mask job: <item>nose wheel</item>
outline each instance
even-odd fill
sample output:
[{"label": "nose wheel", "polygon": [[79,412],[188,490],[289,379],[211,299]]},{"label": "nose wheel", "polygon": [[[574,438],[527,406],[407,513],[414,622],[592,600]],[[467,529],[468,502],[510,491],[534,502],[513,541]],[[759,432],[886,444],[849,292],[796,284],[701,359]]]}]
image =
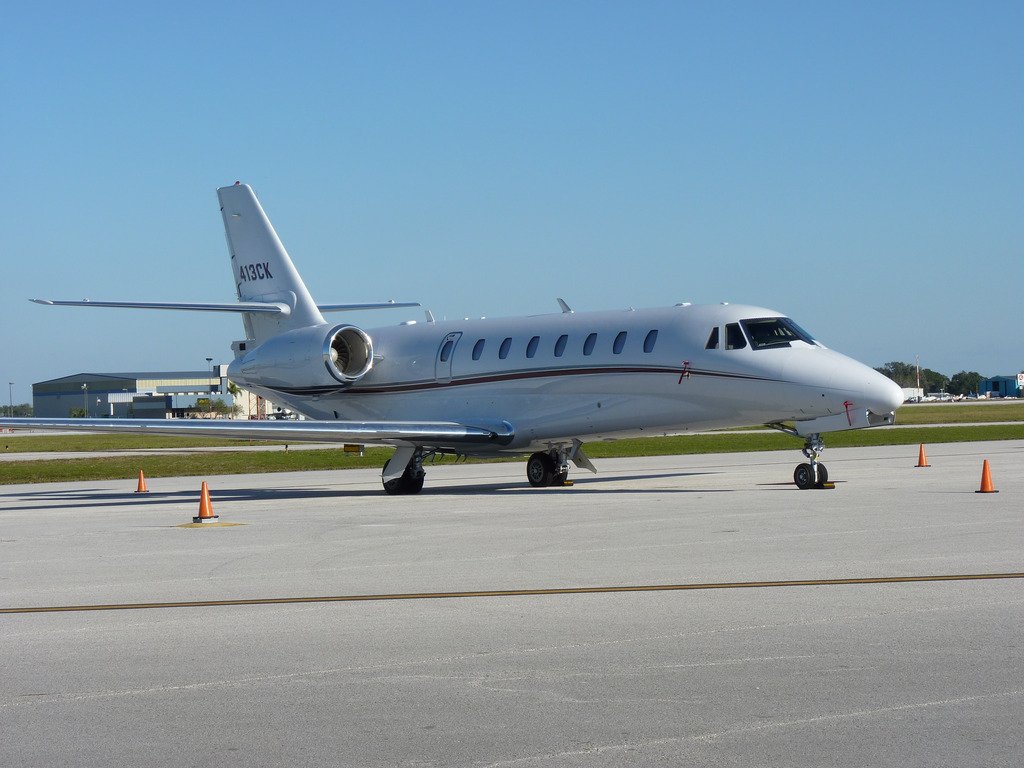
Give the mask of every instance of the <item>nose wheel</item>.
[{"label": "nose wheel", "polygon": [[828,473],[825,465],[815,461],[815,464],[807,463],[802,463],[798,465],[794,471],[794,482],[799,489],[804,490],[817,487],[822,488],[828,481]]},{"label": "nose wheel", "polygon": [[804,490],[812,488],[824,488],[828,480],[828,473],[826,467],[817,460],[824,447],[820,434],[816,433],[807,437],[802,452],[809,461],[798,465],[794,471],[794,482],[799,489]]}]

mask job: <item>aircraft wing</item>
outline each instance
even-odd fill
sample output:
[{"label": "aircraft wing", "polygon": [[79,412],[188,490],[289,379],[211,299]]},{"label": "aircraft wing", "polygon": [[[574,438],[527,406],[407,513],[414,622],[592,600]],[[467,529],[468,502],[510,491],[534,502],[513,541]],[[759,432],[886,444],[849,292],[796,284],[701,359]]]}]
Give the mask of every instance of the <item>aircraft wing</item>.
[{"label": "aircraft wing", "polygon": [[516,435],[508,421],[492,424],[465,424],[449,422],[277,421],[211,420],[195,419],[29,418],[0,418],[0,427],[49,430],[171,435],[296,442],[329,442],[456,449],[469,446],[508,445]]}]

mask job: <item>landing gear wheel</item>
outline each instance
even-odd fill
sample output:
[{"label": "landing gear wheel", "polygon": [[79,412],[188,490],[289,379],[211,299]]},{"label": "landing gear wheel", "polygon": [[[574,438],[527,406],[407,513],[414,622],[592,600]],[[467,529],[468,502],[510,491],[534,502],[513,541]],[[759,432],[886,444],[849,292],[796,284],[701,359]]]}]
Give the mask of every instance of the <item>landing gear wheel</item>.
[{"label": "landing gear wheel", "polygon": [[566,484],[568,475],[568,469],[555,473],[551,484],[554,486],[563,486]]},{"label": "landing gear wheel", "polygon": [[[425,477],[425,472],[421,469],[417,469],[414,461],[411,461],[401,476],[383,483],[384,490],[389,495],[411,495],[419,493],[423,488]],[[384,466],[385,473],[390,462],[390,459]]]},{"label": "landing gear wheel", "polygon": [[815,469],[810,463],[802,463],[795,468],[794,475],[794,481],[798,488],[802,490],[813,488],[823,488],[828,481],[828,473],[825,465],[819,463],[816,465],[817,473],[817,477],[815,479]]},{"label": "landing gear wheel", "polygon": [[554,461],[549,454],[542,452],[536,452],[530,456],[527,462],[527,477],[532,487],[546,487],[552,485],[557,475]]},{"label": "landing gear wheel", "polygon": [[793,476],[795,484],[799,489],[804,490],[814,487],[815,481],[813,469],[809,463],[801,463],[796,468]]}]

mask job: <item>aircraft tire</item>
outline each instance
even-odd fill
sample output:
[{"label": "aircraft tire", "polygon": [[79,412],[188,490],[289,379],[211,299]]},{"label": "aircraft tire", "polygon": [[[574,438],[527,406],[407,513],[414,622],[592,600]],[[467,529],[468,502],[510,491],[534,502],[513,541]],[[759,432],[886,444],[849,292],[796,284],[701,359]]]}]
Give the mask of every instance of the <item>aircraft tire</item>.
[{"label": "aircraft tire", "polygon": [[795,468],[793,477],[794,482],[799,489],[804,490],[814,487],[814,473],[809,463],[801,463]]},{"label": "aircraft tire", "polygon": [[530,456],[527,462],[527,476],[528,480],[533,487],[547,487],[552,485],[556,476],[554,461],[547,453],[541,452],[536,452]]},{"label": "aircraft tire", "polygon": [[[383,483],[384,490],[389,495],[411,495],[419,493],[423,488],[425,477],[425,472],[421,471],[416,473],[411,463],[406,469],[402,476]],[[390,460],[384,465],[385,472]]]}]

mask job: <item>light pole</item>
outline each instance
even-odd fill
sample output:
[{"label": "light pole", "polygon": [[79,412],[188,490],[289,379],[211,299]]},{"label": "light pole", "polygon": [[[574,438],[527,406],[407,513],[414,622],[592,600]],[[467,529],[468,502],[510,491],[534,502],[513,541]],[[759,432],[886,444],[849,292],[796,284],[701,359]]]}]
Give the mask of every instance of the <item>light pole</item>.
[{"label": "light pole", "polygon": [[83,400],[84,412],[83,417],[87,419],[89,414],[88,401],[88,387],[87,383],[83,383],[81,386],[83,393]]},{"label": "light pole", "polygon": [[209,383],[208,406],[208,415],[212,413],[212,396],[213,392],[212,373],[212,357],[205,357],[208,367]]},{"label": "light pole", "polygon": [[13,382],[9,382],[9,411],[8,416],[13,417]]}]

